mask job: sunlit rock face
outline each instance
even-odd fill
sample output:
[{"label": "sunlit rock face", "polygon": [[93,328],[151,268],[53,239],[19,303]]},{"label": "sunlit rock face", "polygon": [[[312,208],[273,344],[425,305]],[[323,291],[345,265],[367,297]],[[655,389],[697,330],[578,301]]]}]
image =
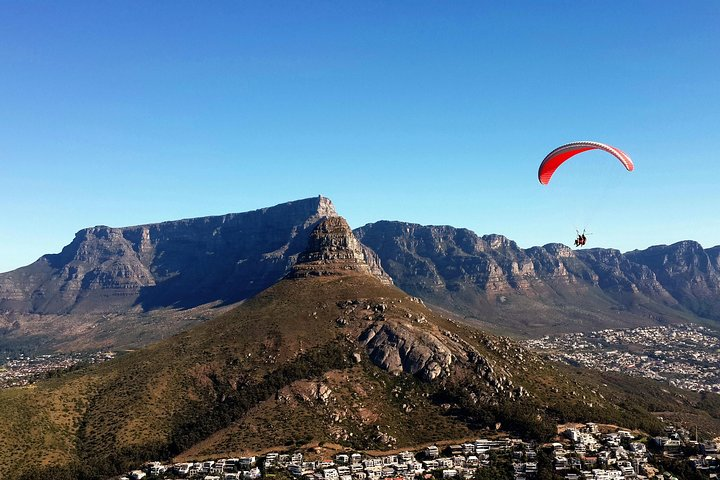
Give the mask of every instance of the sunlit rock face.
[{"label": "sunlit rock face", "polygon": [[291,278],[340,274],[350,271],[354,271],[376,275],[384,283],[391,284],[392,280],[382,269],[377,255],[368,248],[360,244],[344,218],[336,216],[323,219],[318,224],[310,235],[307,249],[300,255],[289,276]]},{"label": "sunlit rock face", "polygon": [[622,254],[619,250],[595,248],[576,250],[561,244],[551,244],[523,249],[502,235],[477,235],[471,231],[447,226],[423,226],[409,223],[380,221],[354,230],[358,239],[378,254],[385,270],[399,287],[432,303],[484,324],[493,324],[506,333],[532,334],[536,332],[548,333],[554,328],[570,331],[683,321],[683,311],[720,320],[720,293],[718,275],[720,268],[720,246],[705,250],[695,242],[685,242]]},{"label": "sunlit rock face", "polygon": [[645,250],[628,252],[626,256],[630,261],[647,267],[654,273],[658,281],[676,301],[700,316],[715,319],[720,319],[720,247],[715,247],[705,250],[699,243],[692,241],[682,241],[668,246],[663,245],[651,247]]}]

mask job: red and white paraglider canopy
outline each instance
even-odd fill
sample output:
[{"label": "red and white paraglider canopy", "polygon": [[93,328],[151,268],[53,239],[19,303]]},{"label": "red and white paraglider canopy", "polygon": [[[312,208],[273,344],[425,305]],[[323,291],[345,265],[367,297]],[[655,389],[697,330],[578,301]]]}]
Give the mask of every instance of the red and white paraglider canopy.
[{"label": "red and white paraglider canopy", "polygon": [[558,167],[570,158],[580,153],[590,150],[597,149],[605,151],[616,157],[625,167],[629,172],[635,168],[630,157],[622,151],[611,146],[597,142],[587,141],[580,141],[566,144],[559,147],[554,150],[547,155],[541,164],[538,171],[538,178],[541,184],[548,184],[552,176]]}]

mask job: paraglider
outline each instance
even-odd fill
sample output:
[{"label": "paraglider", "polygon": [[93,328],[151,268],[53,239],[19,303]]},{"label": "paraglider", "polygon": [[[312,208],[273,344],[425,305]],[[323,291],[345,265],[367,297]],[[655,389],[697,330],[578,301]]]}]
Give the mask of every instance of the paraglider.
[{"label": "paraglider", "polygon": [[580,247],[585,245],[587,240],[585,232],[585,229],[581,234],[580,232],[576,230],[578,236],[577,237],[574,243],[576,247]]},{"label": "paraglider", "polygon": [[622,151],[614,147],[597,142],[587,141],[579,141],[566,144],[559,147],[554,150],[547,155],[541,164],[538,171],[538,178],[541,184],[547,185],[557,168],[566,161],[578,154],[590,150],[597,149],[605,151],[616,157],[627,170],[632,172],[634,165],[629,156]]},{"label": "paraglider", "polygon": [[[634,170],[634,165],[630,157],[622,151],[614,147],[602,143],[590,141],[581,141],[565,144],[555,149],[547,155],[541,164],[538,170],[538,179],[542,185],[547,185],[555,172],[559,167],[569,159],[583,152],[596,149],[604,151],[612,155],[629,171]],[[582,247],[586,245],[587,239],[585,230],[581,233],[576,230],[577,236],[574,241],[575,247]]]}]

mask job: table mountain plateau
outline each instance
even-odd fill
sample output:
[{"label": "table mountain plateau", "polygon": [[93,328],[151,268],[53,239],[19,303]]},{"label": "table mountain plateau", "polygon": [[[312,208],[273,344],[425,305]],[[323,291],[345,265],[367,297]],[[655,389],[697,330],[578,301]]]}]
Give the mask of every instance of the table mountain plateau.
[{"label": "table mountain plateau", "polygon": [[282,277],[306,244],[309,233],[321,218],[337,215],[331,202],[327,198],[316,197],[245,213],[198,218],[121,228],[101,226],[84,229],[77,233],[74,240],[58,254],[45,255],[31,265],[0,275],[0,309],[14,312],[43,314],[124,312],[139,306],[144,310],[165,307],[192,307],[216,301],[233,303],[254,295]]},{"label": "table mountain plateau", "polygon": [[[315,197],[244,213],[198,218],[121,228],[101,226],[84,229],[58,254],[45,255],[31,265],[0,275],[0,348],[83,350],[92,348],[146,344],[223,312],[222,306],[243,301],[273,284],[287,273],[305,247],[312,230],[320,219],[337,215],[330,199]],[[389,282],[373,252],[361,244],[360,248],[372,271]]]},{"label": "table mountain plateau", "polygon": [[271,447],[280,450],[300,447],[312,441],[333,441],[354,449],[391,449],[440,440],[483,436],[499,427],[527,437],[544,440],[554,435],[557,421],[603,421],[660,433],[664,426],[649,411],[674,412],[679,422],[691,416],[696,425],[702,421],[701,434],[720,434],[720,410],[701,395],[670,388],[659,383],[583,371],[545,361],[506,338],[496,337],[444,317],[377,275],[344,219],[333,215],[319,220],[308,235],[305,249],[283,279],[231,310],[177,335],[105,363],[61,375],[28,388],[0,390],[0,478],[103,478],[153,459],[240,455]]},{"label": "table mountain plateau", "polygon": [[[315,197],[250,212],[175,221],[124,228],[95,227],[82,230],[60,254],[45,255],[31,265],[0,275],[0,349],[75,350],[142,346],[225,312],[227,308],[260,292],[290,272],[320,219],[338,216],[329,198]],[[443,226],[422,226],[412,223],[380,221],[355,230],[359,241],[352,249],[357,257],[361,253],[370,271],[386,282],[394,281],[404,290],[471,323],[496,332],[516,336],[532,336],[565,331],[584,331],[678,322],[720,320],[720,247],[705,249],[691,241],[625,253],[609,249],[573,250],[559,243],[523,249],[501,235],[478,236],[469,230]]]}]

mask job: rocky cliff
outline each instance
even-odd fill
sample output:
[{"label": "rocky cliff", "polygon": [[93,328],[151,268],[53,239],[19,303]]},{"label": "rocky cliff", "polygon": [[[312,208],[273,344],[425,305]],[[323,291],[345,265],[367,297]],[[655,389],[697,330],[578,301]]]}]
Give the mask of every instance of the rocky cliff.
[{"label": "rocky cliff", "polygon": [[[356,229],[357,238],[345,235],[349,227],[336,213],[329,199],[317,197],[250,212],[122,228],[94,227],[79,232],[73,242],[56,255],[46,255],[31,265],[0,275],[0,349],[17,339],[34,344],[44,340],[55,346],[61,337],[72,350],[92,339],[86,346],[141,345],[213,316],[214,311],[193,312],[204,305],[228,305],[249,298],[284,276],[332,275],[343,269],[369,271],[386,283],[394,281],[407,292],[483,326],[505,334],[530,336],[558,331],[579,331],[697,320],[697,316],[720,320],[720,247],[705,249],[693,241],[623,254],[611,249],[574,250],[558,243],[524,249],[502,235],[478,235],[466,229],[382,221]],[[293,267],[309,241],[317,244],[306,252],[297,267]],[[324,218],[334,219],[317,231],[314,227]]]},{"label": "rocky cliff", "polygon": [[[343,259],[373,274],[388,284],[393,282],[382,269],[377,255],[352,237],[352,245],[334,245],[344,237],[333,235],[333,229],[350,229],[337,215],[330,200],[322,196],[282,204],[250,212],[198,218],[121,228],[98,226],[79,231],[72,242],[57,255],[45,255],[31,265],[0,275],[0,350],[73,350],[144,345],[219,314],[225,306],[247,299],[268,287],[287,274],[307,245],[318,222],[327,218],[337,219],[324,225],[331,229],[322,238],[316,234],[311,240],[318,242],[326,241],[337,252],[348,246],[354,257]],[[325,258],[304,259],[331,268],[332,254]]]},{"label": "rocky cliff", "polygon": [[469,230],[443,226],[424,226],[408,223],[382,221],[355,230],[358,238],[378,254],[385,269],[401,288],[448,310],[461,313],[468,319],[507,333],[531,335],[560,330],[585,330],[690,320],[695,315],[716,319],[720,318],[720,297],[718,267],[719,248],[704,250],[696,242],[684,242],[626,254],[610,249],[573,250],[558,243],[522,250],[512,241],[500,235],[479,236]]},{"label": "rocky cliff", "polygon": [[38,314],[125,312],[133,308],[146,310],[163,307],[191,307],[210,302],[234,303],[254,295],[284,276],[306,245],[311,231],[320,219],[337,215],[328,198],[315,197],[250,212],[198,218],[121,228],[101,226],[85,229],[77,233],[74,240],[58,254],[44,256],[31,265],[0,275],[0,311]]},{"label": "rocky cliff", "polygon": [[635,251],[629,252],[625,255],[629,261],[647,268],[653,272],[658,281],[664,288],[678,303],[700,316],[713,319],[720,320],[720,246],[705,250],[699,243],[692,241],[683,241],[667,246],[655,246],[642,251]]}]

